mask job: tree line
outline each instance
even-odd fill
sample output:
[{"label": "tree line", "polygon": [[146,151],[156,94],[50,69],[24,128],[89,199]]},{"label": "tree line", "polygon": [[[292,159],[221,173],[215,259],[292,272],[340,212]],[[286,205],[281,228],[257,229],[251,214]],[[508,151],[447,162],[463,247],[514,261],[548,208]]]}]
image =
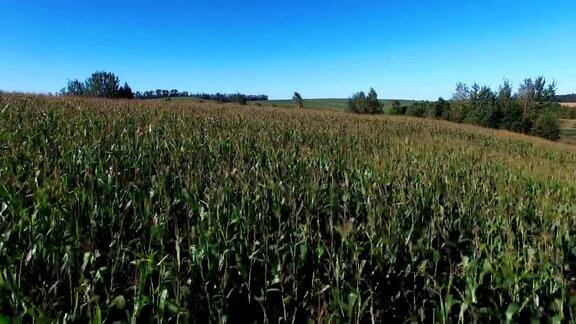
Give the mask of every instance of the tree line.
[{"label": "tree line", "polygon": [[[543,76],[535,79],[528,78],[514,91],[509,81],[505,80],[496,93],[489,86],[480,86],[476,83],[471,86],[459,82],[450,101],[440,98],[435,102],[422,101],[416,102],[409,106],[401,106],[398,101],[393,102],[390,114],[443,119],[455,122],[473,124],[485,127],[507,130],[534,135],[553,140],[559,140],[561,130],[558,119],[559,105],[554,102],[556,87],[556,83],[547,84]],[[381,113],[381,109],[377,107],[377,95],[372,88],[367,97],[363,92],[357,93],[350,97],[348,103],[349,110],[356,113]]]},{"label": "tree line", "polygon": [[213,94],[205,93],[191,93],[187,91],[180,91],[176,89],[169,90],[157,89],[143,92],[136,92],[135,97],[141,99],[156,99],[161,98],[184,97],[189,97],[201,99],[206,100],[212,100],[222,102],[237,102],[241,100],[248,101],[264,101],[268,100],[268,96],[260,94],[261,95],[247,95],[239,93],[233,94],[217,93]]},{"label": "tree line", "polygon": [[102,71],[95,72],[83,82],[77,79],[69,80],[67,86],[61,89],[60,94],[63,95],[88,96],[108,98],[127,99],[151,99],[181,97],[190,97],[207,100],[212,100],[220,102],[233,102],[243,104],[249,101],[264,101],[268,100],[268,95],[247,95],[239,93],[231,94],[215,93],[217,94],[199,93],[192,94],[187,91],[180,91],[176,89],[167,90],[163,89],[150,90],[142,92],[138,91],[134,93],[131,88],[126,82],[121,87],[119,78],[114,73]]},{"label": "tree line", "polygon": [[556,95],[554,99],[555,102],[576,102],[576,94],[568,94],[564,95]]}]

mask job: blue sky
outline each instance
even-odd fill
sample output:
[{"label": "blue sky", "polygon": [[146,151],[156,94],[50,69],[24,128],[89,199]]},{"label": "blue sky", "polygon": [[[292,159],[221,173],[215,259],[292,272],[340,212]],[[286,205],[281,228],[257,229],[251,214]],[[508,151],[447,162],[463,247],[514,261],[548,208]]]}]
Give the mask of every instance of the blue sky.
[{"label": "blue sky", "polygon": [[274,98],[289,98],[293,91],[300,91],[305,98],[346,97],[353,92],[374,86],[381,98],[431,99],[441,96],[449,97],[458,81],[486,84],[495,87],[506,77],[516,85],[525,77],[543,75],[558,82],[558,93],[576,92],[576,1],[495,1],[411,1],[255,1],[221,0],[167,1],[0,0],[0,89],[37,92],[57,91],[71,78],[83,79],[96,69],[115,72],[136,91],[160,88],[212,92],[264,93]]}]

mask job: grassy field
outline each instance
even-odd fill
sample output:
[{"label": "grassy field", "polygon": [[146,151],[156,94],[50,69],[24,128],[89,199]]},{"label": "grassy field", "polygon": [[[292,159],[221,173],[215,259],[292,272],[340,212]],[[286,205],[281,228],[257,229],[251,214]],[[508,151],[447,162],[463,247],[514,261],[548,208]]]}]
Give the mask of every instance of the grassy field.
[{"label": "grassy field", "polygon": [[561,135],[562,133],[562,136],[560,140],[563,142],[572,144],[576,144],[576,119],[561,119],[560,121],[562,130]]},{"label": "grassy field", "polygon": [[[304,108],[307,109],[324,110],[343,111],[348,109],[347,99],[304,99]],[[274,107],[294,107],[292,100],[270,100],[263,102],[259,103],[263,105],[268,105]],[[384,110],[388,111],[392,105],[393,99],[384,99],[380,100],[384,106]],[[402,105],[409,105],[414,101],[408,100],[399,100]]]},{"label": "grassy field", "polygon": [[179,101],[121,101],[3,95],[0,99],[0,320],[90,322],[210,322],[227,321],[344,322],[421,321],[432,322],[549,321],[576,321],[576,147],[518,134],[433,120],[382,116],[361,116],[336,112]]}]

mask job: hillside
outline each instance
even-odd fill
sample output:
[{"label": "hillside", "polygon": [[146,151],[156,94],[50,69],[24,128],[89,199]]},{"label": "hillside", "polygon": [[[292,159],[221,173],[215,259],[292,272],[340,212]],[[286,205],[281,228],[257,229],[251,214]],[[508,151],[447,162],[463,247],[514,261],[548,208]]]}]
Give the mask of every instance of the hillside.
[{"label": "hillside", "polygon": [[[331,110],[342,111],[348,109],[348,99],[330,99],[303,99],[305,109]],[[269,100],[267,101],[260,102],[260,104],[265,105],[269,105],[275,107],[294,107],[292,100]],[[380,101],[384,106],[384,110],[387,111],[391,106],[394,99],[385,99]],[[399,100],[402,105],[408,105],[414,101],[408,100]]]},{"label": "hillside", "polygon": [[429,119],[358,115],[342,112],[177,101],[131,101],[1,95],[0,104],[0,320],[7,316],[26,322],[98,322],[102,321],[229,322],[372,322],[498,322],[507,318],[516,322],[554,318],[560,321],[576,321],[575,300],[576,272],[576,147],[519,134]]}]

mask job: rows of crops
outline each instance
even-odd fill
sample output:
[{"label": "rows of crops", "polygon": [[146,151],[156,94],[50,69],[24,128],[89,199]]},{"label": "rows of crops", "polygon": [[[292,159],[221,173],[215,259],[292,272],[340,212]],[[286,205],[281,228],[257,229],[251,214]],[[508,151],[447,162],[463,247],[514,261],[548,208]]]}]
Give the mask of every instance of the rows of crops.
[{"label": "rows of crops", "polygon": [[530,320],[539,319],[576,320],[576,148],[519,135],[430,120],[353,115],[342,113],[180,102],[134,102],[4,95],[0,100],[0,318],[54,320],[198,322],[235,321],[379,321],[388,320],[447,321]]}]

